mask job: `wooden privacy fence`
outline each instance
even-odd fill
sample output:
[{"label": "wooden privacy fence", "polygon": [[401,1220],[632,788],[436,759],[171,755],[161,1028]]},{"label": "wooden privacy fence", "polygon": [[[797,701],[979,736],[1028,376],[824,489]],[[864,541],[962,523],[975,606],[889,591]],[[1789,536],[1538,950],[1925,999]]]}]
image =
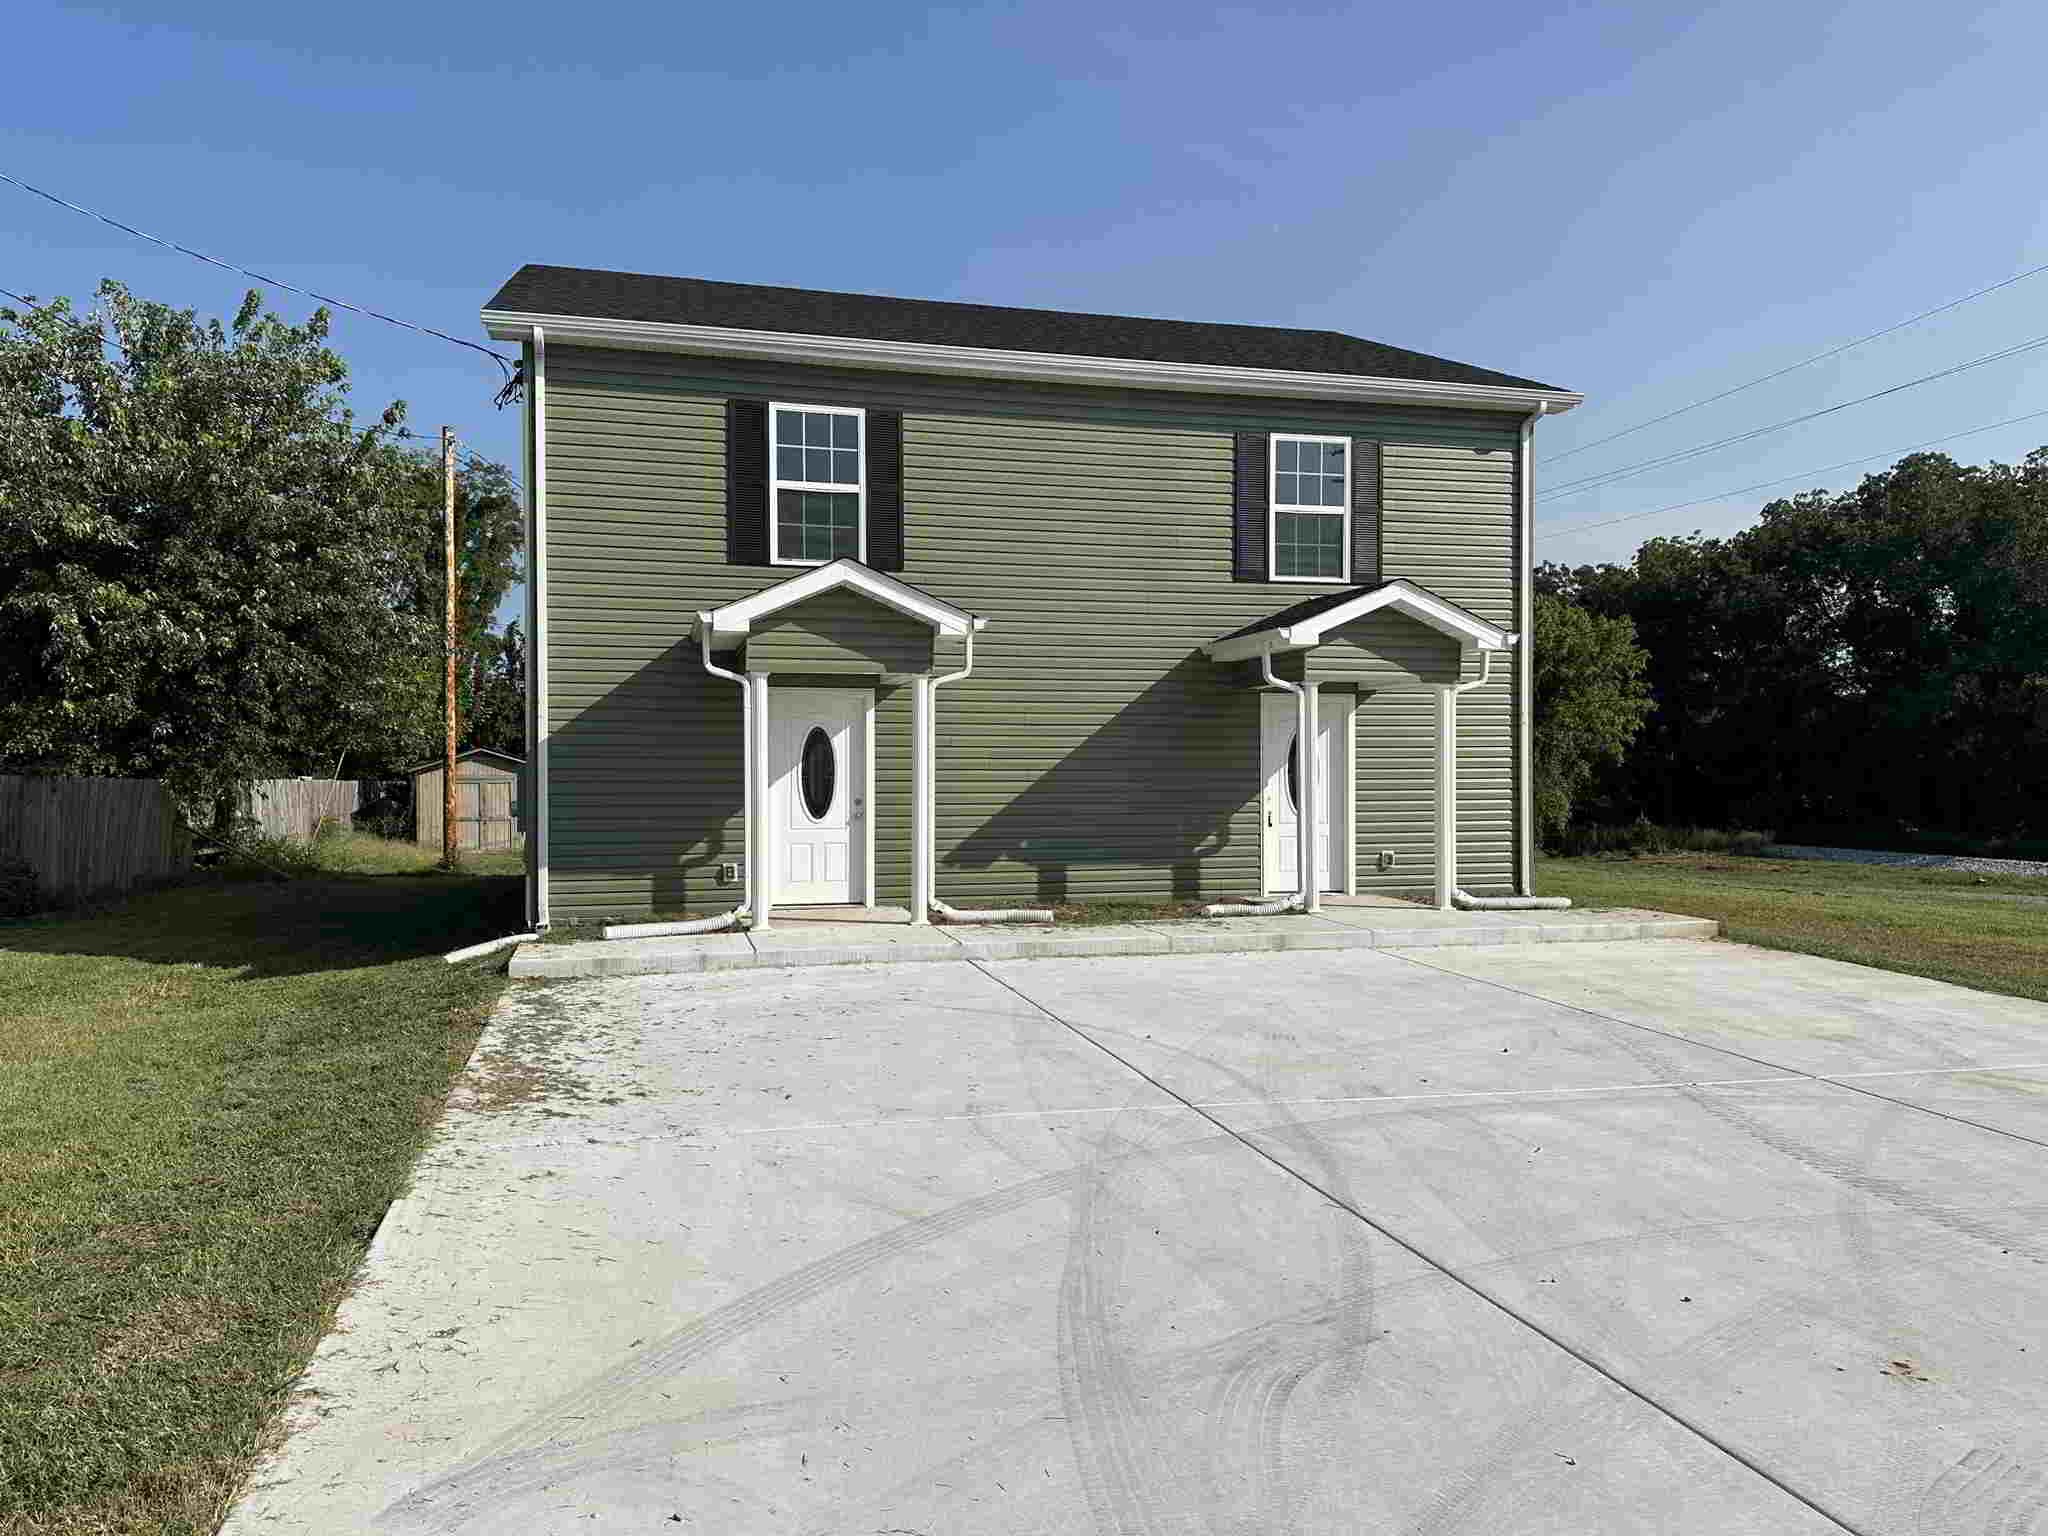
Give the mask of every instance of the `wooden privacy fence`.
[{"label": "wooden privacy fence", "polygon": [[264,834],[308,840],[316,836],[322,821],[332,820],[347,828],[360,800],[360,781],[301,779],[264,780],[252,782],[245,810]]},{"label": "wooden privacy fence", "polygon": [[61,901],[120,892],[184,874],[192,865],[192,843],[177,805],[156,781],[0,775],[0,858],[23,859],[35,872],[43,896]]}]

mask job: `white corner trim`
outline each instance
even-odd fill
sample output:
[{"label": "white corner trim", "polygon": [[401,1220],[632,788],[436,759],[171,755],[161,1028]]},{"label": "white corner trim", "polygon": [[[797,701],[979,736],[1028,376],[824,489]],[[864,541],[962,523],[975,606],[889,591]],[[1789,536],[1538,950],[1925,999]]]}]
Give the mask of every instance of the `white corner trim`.
[{"label": "white corner trim", "polygon": [[781,582],[723,607],[698,612],[699,624],[709,630],[715,642],[744,640],[754,622],[808,599],[844,586],[873,600],[932,626],[937,635],[960,636],[985,627],[986,620],[932,597],[907,584],[856,562],[842,558]]},{"label": "white corner trim", "polygon": [[489,335],[502,340],[523,338],[535,324],[545,325],[556,342],[745,357],[789,362],[1024,379],[1048,382],[1476,408],[1526,413],[1542,405],[1553,414],[1573,408],[1585,398],[1576,392],[1123,358],[1112,358],[769,331],[667,322],[633,321],[484,309],[480,318]]},{"label": "white corner trim", "polygon": [[1457,640],[1485,651],[1511,649],[1520,638],[1406,581],[1399,579],[1295,624],[1262,630],[1209,643],[1204,649],[1215,662],[1231,662],[1287,650],[1309,649],[1321,643],[1328,632],[1383,608],[1400,612]]},{"label": "white corner trim", "polygon": [[546,401],[546,331],[536,324],[521,337],[532,365],[526,383],[525,424],[528,565],[526,600],[530,734],[522,794],[528,803],[530,918],[543,931],[551,924],[550,707],[549,689],[551,636],[548,609],[548,561]]}]

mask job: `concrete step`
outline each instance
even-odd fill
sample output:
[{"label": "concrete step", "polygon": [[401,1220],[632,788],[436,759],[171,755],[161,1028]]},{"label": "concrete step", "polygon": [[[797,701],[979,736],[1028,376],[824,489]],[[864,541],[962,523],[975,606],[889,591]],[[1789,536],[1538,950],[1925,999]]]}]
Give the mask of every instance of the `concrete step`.
[{"label": "concrete step", "polygon": [[510,958],[509,975],[519,979],[561,979],[858,964],[889,964],[1102,956],[1247,953],[1310,949],[1356,949],[1712,938],[1720,933],[1718,921],[1644,910],[1589,912],[1443,913],[1419,907],[1403,913],[1383,907],[1352,907],[1333,914],[1057,927],[848,925],[836,923],[778,923],[761,935],[735,932],[651,939],[523,945]]}]

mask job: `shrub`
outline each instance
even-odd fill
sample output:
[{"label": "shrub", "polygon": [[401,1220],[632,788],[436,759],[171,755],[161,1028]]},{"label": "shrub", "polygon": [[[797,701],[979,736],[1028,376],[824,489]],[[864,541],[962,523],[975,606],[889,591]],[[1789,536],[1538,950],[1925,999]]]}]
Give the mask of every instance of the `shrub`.
[{"label": "shrub", "polygon": [[320,873],[323,867],[319,851],[313,843],[270,835],[244,823],[227,839],[218,866],[218,872],[227,879],[303,878]]},{"label": "shrub", "polygon": [[1624,855],[1700,852],[1754,855],[1762,853],[1773,839],[1765,831],[1733,831],[1696,827],[1668,827],[1641,820],[1625,825],[1570,826],[1556,839],[1554,851],[1569,858],[1611,853]]},{"label": "shrub", "polygon": [[1928,831],[1900,823],[1857,824],[1804,823],[1786,828],[1776,840],[1786,843],[1876,851],[2034,860],[2048,859],[2048,839],[2020,835],[1973,837],[1941,831]]},{"label": "shrub", "polygon": [[0,858],[0,920],[23,918],[41,910],[42,902],[35,869],[24,860],[11,857]]}]

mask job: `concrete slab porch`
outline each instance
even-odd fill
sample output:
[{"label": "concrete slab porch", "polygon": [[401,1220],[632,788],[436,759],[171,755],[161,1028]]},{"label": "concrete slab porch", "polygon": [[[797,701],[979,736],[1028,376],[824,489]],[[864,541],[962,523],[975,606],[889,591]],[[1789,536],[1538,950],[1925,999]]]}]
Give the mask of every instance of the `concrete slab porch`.
[{"label": "concrete slab porch", "polygon": [[915,927],[878,918],[852,923],[839,910],[802,921],[779,920],[764,934],[730,932],[662,938],[525,945],[513,953],[508,974],[519,979],[560,979],[856,964],[1183,954],[1236,954],[1285,950],[1520,945],[1554,942],[1716,937],[1717,921],[1639,909],[1577,912],[1445,912],[1404,904],[1397,907],[1377,903],[1332,905],[1316,916],[1248,917],[1057,927],[974,925]]}]

